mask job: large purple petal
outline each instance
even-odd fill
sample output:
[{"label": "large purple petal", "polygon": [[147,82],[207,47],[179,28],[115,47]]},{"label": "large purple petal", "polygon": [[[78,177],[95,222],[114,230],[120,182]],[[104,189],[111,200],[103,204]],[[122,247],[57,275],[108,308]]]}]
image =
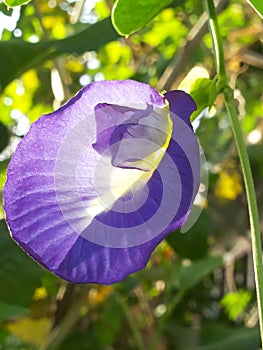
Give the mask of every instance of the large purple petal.
[{"label": "large purple petal", "polygon": [[[107,104],[130,107],[140,105],[143,111],[149,104],[158,109],[164,107],[163,97],[147,85],[131,81],[105,81],[91,84],[84,88],[64,106],[54,113],[42,117],[32,125],[28,133],[18,146],[9,166],[6,184],[4,188],[4,208],[13,239],[30,255],[41,264],[64,279],[80,283],[92,282],[110,284],[119,281],[129,274],[143,268],[156,245],[173,229],[180,227],[187,217],[197,188],[199,163],[198,146],[191,128],[184,122],[180,122],[180,117],[186,121],[185,109],[180,116],[181,109],[174,109],[173,98],[180,105],[189,104],[188,96],[174,94],[166,96],[175,113],[172,138],[166,154],[146,186],[142,185],[135,192],[135,199],[131,202],[128,194],[119,199],[107,212],[99,212],[94,220],[87,221],[85,204],[98,196],[93,184],[100,155],[92,146],[96,141],[99,120],[95,118],[94,109],[100,104]],[[166,220],[161,220],[159,229],[165,222],[165,226],[160,232],[152,230],[155,214],[165,218],[166,211],[173,203],[175,208]],[[144,240],[133,243],[124,241],[129,239],[128,230],[132,230],[138,237],[143,236]],[[98,233],[103,237],[104,242],[109,241],[108,245],[97,243]],[[115,238],[111,235],[116,235],[119,246],[112,244]],[[75,227],[88,227],[80,232],[76,231]],[[190,147],[183,137],[182,133],[189,138]],[[170,190],[171,196],[165,195]],[[151,224],[147,224],[149,220],[153,220]],[[191,156],[188,155],[191,146]],[[73,177],[77,182],[72,182]]]}]

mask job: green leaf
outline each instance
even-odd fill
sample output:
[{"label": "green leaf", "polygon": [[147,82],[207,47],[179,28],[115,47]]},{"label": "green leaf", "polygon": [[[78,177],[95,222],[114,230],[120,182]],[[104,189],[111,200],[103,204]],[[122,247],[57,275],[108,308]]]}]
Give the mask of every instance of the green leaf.
[{"label": "green leaf", "polygon": [[251,5],[261,18],[263,18],[263,1],[261,0],[247,0],[247,2]]},{"label": "green leaf", "polygon": [[216,334],[216,326],[208,327],[202,331],[207,334],[205,336],[210,335],[211,339],[211,343],[196,348],[196,350],[237,350],[260,349],[260,340],[258,328],[252,328],[238,327],[234,328],[228,326],[222,333],[222,331],[218,334]]},{"label": "green leaf", "polygon": [[185,291],[193,287],[199,283],[204,277],[211,273],[216,269],[222,266],[223,261],[222,257],[216,256],[212,257],[210,257],[195,261],[189,266],[182,266],[178,272],[179,274],[178,278],[179,280],[179,285],[181,290]]},{"label": "green leaf", "polygon": [[29,311],[25,308],[20,306],[7,304],[5,303],[0,302],[0,311],[1,309],[0,316],[0,322],[2,322],[15,317],[18,316],[24,315]]},{"label": "green leaf", "polygon": [[193,113],[191,117],[191,121],[193,121],[201,112],[204,108],[209,107],[210,107],[212,103],[213,103],[216,96],[215,88],[216,89],[214,81],[207,78],[200,78],[195,80],[193,84],[191,86],[190,94],[196,103],[197,107],[197,110]]},{"label": "green leaf", "polygon": [[111,22],[110,17],[107,18],[88,27],[88,28],[70,37],[60,40],[46,43],[45,47],[49,48],[55,51],[54,54],[58,55],[68,53],[84,54],[87,51],[96,51],[107,43],[115,40],[119,38],[119,34],[114,29]]},{"label": "green leaf", "polygon": [[20,6],[28,3],[32,0],[3,0],[3,1],[6,5],[6,6],[11,8],[16,6]]},{"label": "green leaf", "polygon": [[211,230],[211,220],[209,216],[207,211],[203,211],[200,217],[196,222],[191,228],[190,230],[185,233],[181,233],[180,230],[176,231],[172,233],[167,236],[166,240],[176,253],[182,258],[186,258],[192,260],[197,260],[202,258],[207,255],[209,247],[208,241],[208,237]]},{"label": "green leaf", "polygon": [[221,303],[230,320],[234,320],[244,312],[248,305],[252,297],[252,295],[250,291],[244,290],[240,290],[236,292],[230,292],[228,293],[222,298]]},{"label": "green leaf", "polygon": [[250,160],[253,172],[254,173],[256,177],[263,177],[263,169],[262,165],[263,153],[263,145],[261,144],[258,144],[254,145],[249,145],[247,148],[248,153]]},{"label": "green leaf", "polygon": [[33,68],[47,60],[62,54],[81,54],[87,51],[97,50],[108,42],[116,40],[119,36],[112,26],[110,18],[105,19],[92,25],[83,31],[65,39],[54,41],[45,41],[33,44],[25,42],[19,39],[13,39],[8,41],[0,42],[0,64],[1,68],[0,75],[0,88],[4,89],[13,79],[17,78],[28,69]]},{"label": "green leaf", "polygon": [[26,306],[30,304],[34,292],[37,287],[41,285],[41,280],[44,270],[30,258],[15,244],[11,238],[4,220],[0,220],[0,295],[0,299],[7,304],[12,304],[22,306]]},{"label": "green leaf", "polygon": [[[5,214],[3,212],[2,195],[2,191],[4,184],[6,180],[6,173],[9,162],[9,159],[5,160],[0,162],[0,215],[1,215]],[[0,238],[1,236],[1,230],[0,232]]]},{"label": "green leaf", "polygon": [[0,49],[1,53],[0,58],[0,64],[1,68],[0,75],[0,88],[3,89],[13,80],[18,77],[27,70],[43,62],[51,56],[51,52],[44,48],[42,44],[31,44],[18,39],[8,41],[4,42],[0,42]]},{"label": "green leaf", "polygon": [[6,126],[1,122],[0,123],[0,153],[6,148],[9,142],[9,138],[10,138],[9,132]]},{"label": "green leaf", "polygon": [[124,35],[129,35],[144,26],[164,8],[170,4],[173,0],[132,0],[134,1],[126,0],[117,0],[114,6],[112,13],[112,21],[115,28],[119,34]]},{"label": "green leaf", "polygon": [[12,15],[12,11],[11,9],[6,7],[6,6],[2,1],[0,4],[0,12],[1,12],[7,16],[11,16]]}]

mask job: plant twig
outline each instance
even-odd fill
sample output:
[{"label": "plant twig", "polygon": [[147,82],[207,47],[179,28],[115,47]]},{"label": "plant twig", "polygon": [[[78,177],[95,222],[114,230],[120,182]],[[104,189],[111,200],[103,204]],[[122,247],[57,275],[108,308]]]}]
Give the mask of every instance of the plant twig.
[{"label": "plant twig", "polygon": [[78,21],[80,17],[83,10],[84,4],[85,4],[85,0],[76,0],[73,10],[73,12],[70,17],[70,23],[72,24],[76,24]]},{"label": "plant twig", "polygon": [[117,300],[122,309],[130,328],[133,335],[134,340],[136,343],[137,349],[140,350],[145,350],[144,344],[142,339],[140,331],[139,331],[137,326],[133,319],[132,315],[130,313],[130,309],[125,299],[120,295],[116,292],[117,298]]},{"label": "plant twig", "polygon": [[80,285],[82,286],[77,286],[79,290],[73,301],[64,316],[60,321],[50,333],[45,343],[41,346],[39,350],[56,350],[63,341],[68,335],[72,329],[75,324],[76,324],[80,317],[80,311],[84,304],[85,306],[85,301],[89,289],[89,285]]},{"label": "plant twig", "polygon": [[56,299],[54,303],[53,308],[55,311],[53,315],[53,319],[51,331],[56,328],[58,324],[62,321],[71,305],[73,300],[74,300],[76,292],[76,287],[77,286],[72,283],[67,282],[63,282],[60,286],[56,296]]},{"label": "plant twig", "polygon": [[240,125],[238,118],[238,114],[234,102],[234,97],[233,90],[228,86],[226,70],[225,69],[224,54],[222,41],[213,0],[205,0],[205,4],[209,19],[209,24],[214,47],[216,64],[218,77],[218,89],[223,92],[226,107],[232,124],[232,128],[241,164],[247,197],[250,223],[251,233],[251,239],[254,270],[257,296],[261,342],[263,342],[263,276],[262,253],[262,246],[258,210],[256,196],[250,164]]},{"label": "plant twig", "polygon": [[[71,96],[68,85],[66,83],[66,73],[64,67],[61,63],[61,58],[56,58],[53,60],[55,68],[58,73],[62,87],[63,91],[63,100],[59,101],[60,104],[69,99]],[[32,2],[35,12],[35,14],[38,20],[42,30],[44,38],[47,39],[49,38],[49,34],[43,23],[42,16],[42,15],[35,0]]]},{"label": "plant twig", "polygon": [[[207,15],[208,14],[204,13],[197,22],[187,36],[185,43],[181,49],[179,53],[177,53],[175,57],[166,69],[161,77],[157,86],[157,90],[171,90],[172,86],[176,86],[177,83],[182,74],[185,70],[186,66],[186,62],[188,62],[193,53],[200,43],[203,37],[208,31],[207,23],[208,19]],[[216,9],[217,13],[222,12],[229,2],[229,0],[221,0],[217,2]]]}]

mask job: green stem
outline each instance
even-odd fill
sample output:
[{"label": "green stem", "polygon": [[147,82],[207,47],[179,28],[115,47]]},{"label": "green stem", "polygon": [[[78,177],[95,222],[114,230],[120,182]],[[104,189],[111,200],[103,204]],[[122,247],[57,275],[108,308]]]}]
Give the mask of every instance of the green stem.
[{"label": "green stem", "polygon": [[59,323],[50,333],[47,338],[45,342],[40,348],[39,350],[57,350],[66,337],[68,336],[74,326],[80,318],[80,312],[82,307],[84,306],[88,291],[90,287],[88,285],[84,285],[80,287],[79,293],[74,301],[67,311],[64,317]]},{"label": "green stem", "polygon": [[261,342],[263,345],[263,276],[262,253],[262,246],[259,221],[259,217],[256,196],[250,164],[240,125],[238,118],[238,114],[234,102],[234,97],[232,89],[228,86],[226,70],[225,69],[224,55],[220,32],[218,24],[213,0],[205,0],[205,3],[209,19],[209,23],[214,47],[217,71],[219,82],[218,90],[223,92],[225,103],[232,125],[233,132],[242,168],[247,198],[251,231],[251,235],[252,249],[256,287],[258,307]]},{"label": "green stem", "polygon": [[238,116],[233,98],[233,91],[228,87],[226,87],[223,92],[225,101],[225,104],[231,120],[233,132],[238,150],[240,160],[242,168],[247,198],[251,232],[251,236],[253,260],[257,297],[259,318],[261,341],[263,348],[263,276],[262,253],[262,246],[258,210],[256,196],[251,169],[247,152],[238,118]]},{"label": "green stem", "polygon": [[154,350],[157,349],[158,345],[158,340],[162,331],[164,326],[174,310],[177,306],[182,300],[184,296],[185,292],[183,289],[180,289],[175,295],[172,300],[168,305],[166,313],[160,319],[159,323],[156,330],[151,343],[149,348]]},{"label": "green stem", "polygon": [[128,323],[132,333],[133,333],[133,337],[136,344],[138,350],[145,350],[145,349],[141,334],[131,314],[130,313],[130,309],[127,303],[123,297],[116,292],[117,298],[117,300],[121,307]]},{"label": "green stem", "polygon": [[215,58],[216,63],[216,67],[218,78],[219,79],[218,86],[219,90],[227,85],[227,76],[225,66],[223,46],[218,23],[217,18],[217,16],[213,0],[205,0],[206,9],[208,14],[208,21],[211,34],[212,38]]},{"label": "green stem", "polygon": [[183,289],[180,289],[175,295],[169,304],[166,312],[163,316],[160,323],[160,328],[162,328],[173,312],[174,310],[182,300],[184,296],[185,292]]}]

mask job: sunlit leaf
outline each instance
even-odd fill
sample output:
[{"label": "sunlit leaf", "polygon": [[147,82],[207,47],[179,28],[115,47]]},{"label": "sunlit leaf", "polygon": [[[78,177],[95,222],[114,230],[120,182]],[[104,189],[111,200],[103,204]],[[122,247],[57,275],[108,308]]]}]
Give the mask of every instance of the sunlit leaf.
[{"label": "sunlit leaf", "polygon": [[209,79],[209,72],[204,67],[197,65],[191,69],[180,83],[180,84],[178,87],[178,89],[183,90],[188,93],[190,92],[192,86],[198,78],[199,79],[203,78],[208,79]]},{"label": "sunlit leaf", "polygon": [[250,291],[242,290],[240,290],[236,292],[230,292],[225,295],[221,301],[221,304],[224,308],[229,318],[229,319],[234,321],[242,312],[244,312],[250,301],[252,297],[252,295]]},{"label": "sunlit leaf", "polygon": [[28,317],[23,317],[25,318],[20,319],[15,322],[8,324],[8,328],[12,333],[20,338],[24,341],[34,345],[41,346],[46,339],[50,329],[51,324],[51,320],[46,317],[38,319],[32,319]]},{"label": "sunlit leaf", "polygon": [[212,89],[214,89],[214,86],[213,81],[207,78],[200,78],[196,80],[195,80],[190,89],[190,94],[195,101],[197,105],[197,109],[192,115],[190,120],[194,120],[201,112],[204,108],[209,107],[211,103],[211,99]]},{"label": "sunlit leaf", "polygon": [[44,62],[45,60],[50,59],[62,54],[71,53],[82,54],[87,51],[96,50],[107,43],[117,39],[119,36],[113,28],[111,24],[110,18],[108,18],[99,22],[89,26],[87,29],[70,37],[61,40],[42,42],[33,44],[16,39],[0,42],[0,64],[1,68],[0,75],[0,88],[3,89],[14,79],[19,77],[23,73],[30,68],[32,68]]},{"label": "sunlit leaf", "polygon": [[[10,119],[11,111],[14,110],[18,110],[27,115],[27,114],[31,109],[33,105],[33,100],[34,94],[40,85],[40,82],[37,75],[35,70],[29,70],[23,75],[20,81],[16,80],[12,81],[12,83],[5,89],[5,93],[0,97],[0,103],[2,103],[2,106],[0,106],[0,112],[8,113]],[[6,105],[5,100],[11,101]],[[2,117],[0,115],[0,120]]]},{"label": "sunlit leaf", "polygon": [[32,0],[3,0],[3,1],[6,5],[6,6],[11,8],[16,6],[20,6],[28,3]]},{"label": "sunlit leaf", "polygon": [[65,64],[66,69],[73,73],[79,73],[83,72],[84,68],[83,64],[78,60],[71,56]]},{"label": "sunlit leaf", "polygon": [[101,66],[99,70],[104,74],[105,78],[109,80],[112,79],[125,79],[129,78],[133,75],[134,71],[133,71],[131,62],[132,58],[132,53],[129,47],[118,42],[114,41],[105,45],[98,55],[98,59],[100,60]]},{"label": "sunlit leaf", "polygon": [[169,60],[173,57],[175,52],[179,48],[183,41],[188,31],[188,30],[184,23],[176,16],[176,11],[172,8],[166,8],[158,14],[147,28],[148,29],[138,35],[139,40],[143,43],[147,43],[151,47],[156,49],[165,59]]},{"label": "sunlit leaf", "polygon": [[45,16],[43,19],[43,23],[45,27],[47,30],[51,30],[52,36],[55,39],[63,39],[66,37],[66,33],[65,18],[61,16]]},{"label": "sunlit leaf", "polygon": [[263,4],[262,0],[247,0],[247,1],[254,9],[259,15],[259,16],[263,18]]},{"label": "sunlit leaf", "polygon": [[201,112],[201,111],[207,107],[211,107],[216,99],[218,93],[216,83],[217,85],[217,77],[215,76],[213,80],[209,80],[209,72],[204,68],[200,66],[195,66],[190,70],[186,76],[181,82],[178,88],[181,90],[183,90],[191,95],[195,101],[197,106],[197,110],[192,114],[191,118],[192,122]]},{"label": "sunlit leaf", "polygon": [[164,8],[170,4],[173,0],[136,0],[132,1],[128,0],[117,0],[112,12],[112,18],[113,24],[119,34],[124,35],[129,35],[144,26]]},{"label": "sunlit leaf", "polygon": [[99,18],[102,19],[106,18],[106,17],[110,16],[110,10],[106,2],[104,1],[97,1],[94,9],[95,9],[96,14],[98,14]]}]

